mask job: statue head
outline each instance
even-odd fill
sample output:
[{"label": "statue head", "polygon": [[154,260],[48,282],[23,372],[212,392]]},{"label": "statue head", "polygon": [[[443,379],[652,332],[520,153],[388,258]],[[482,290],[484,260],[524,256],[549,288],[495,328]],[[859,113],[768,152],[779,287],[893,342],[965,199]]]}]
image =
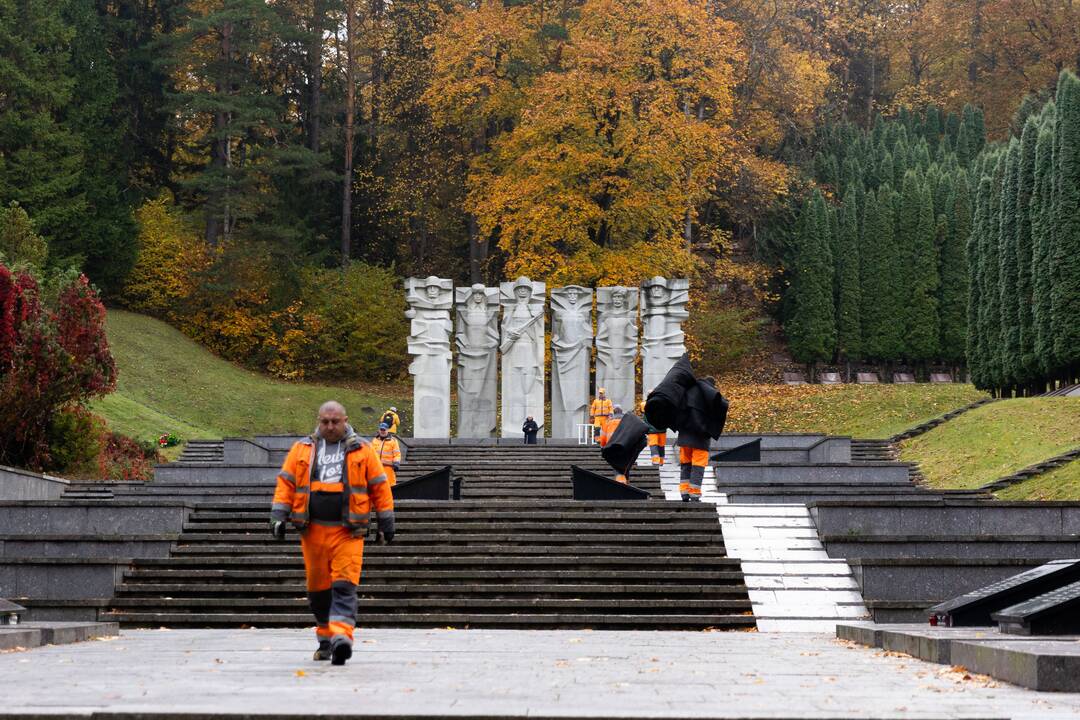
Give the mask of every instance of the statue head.
[{"label": "statue head", "polygon": [[649,281],[648,288],[649,298],[655,302],[662,301],[668,297],[669,293],[667,286],[667,281],[663,277],[656,276]]},{"label": "statue head", "polygon": [[438,298],[441,291],[441,287],[438,278],[434,276],[430,276],[425,279],[425,291],[427,299],[431,301],[436,301]]},{"label": "statue head", "polygon": [[627,307],[628,290],[623,287],[618,287],[613,290],[611,295],[613,307],[616,309],[621,310]]},{"label": "statue head", "polygon": [[485,285],[478,283],[472,285],[471,288],[470,300],[476,304],[483,304],[486,299]]},{"label": "statue head", "polygon": [[522,276],[517,279],[514,284],[513,289],[514,294],[520,303],[527,301],[531,298],[533,292],[532,283],[526,278]]},{"label": "statue head", "polygon": [[572,286],[566,289],[566,296],[571,304],[576,304],[580,295],[578,288]]}]

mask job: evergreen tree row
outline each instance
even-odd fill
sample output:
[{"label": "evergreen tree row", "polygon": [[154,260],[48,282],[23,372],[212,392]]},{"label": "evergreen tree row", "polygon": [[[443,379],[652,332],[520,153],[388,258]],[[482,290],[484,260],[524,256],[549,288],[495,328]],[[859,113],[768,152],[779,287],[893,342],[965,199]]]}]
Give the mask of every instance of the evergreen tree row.
[{"label": "evergreen tree row", "polygon": [[870,132],[848,124],[825,127],[812,166],[817,187],[796,213],[797,219],[786,240],[785,254],[790,280],[783,308],[784,324],[793,357],[801,363],[836,362],[887,363],[903,361],[922,367],[935,362],[958,366],[964,362],[967,327],[967,272],[964,247],[971,233],[972,207],[968,168],[983,149],[985,137],[981,112],[968,106],[961,115],[943,115],[936,107],[917,114],[904,111],[893,119],[878,118]]},{"label": "evergreen tree row", "polygon": [[974,163],[972,177],[977,178],[974,223],[967,245],[969,297],[967,351],[973,383],[1001,395],[1041,393],[1058,382],[1076,382],[1080,376],[1080,79],[1066,70],[1059,77],[1056,96],[1037,113],[1027,115],[1020,136],[988,148]]}]

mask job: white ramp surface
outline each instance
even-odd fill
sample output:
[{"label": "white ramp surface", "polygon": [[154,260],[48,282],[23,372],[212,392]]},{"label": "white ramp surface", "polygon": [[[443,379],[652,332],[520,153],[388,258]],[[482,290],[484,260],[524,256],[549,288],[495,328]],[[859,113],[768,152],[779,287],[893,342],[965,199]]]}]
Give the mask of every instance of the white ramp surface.
[{"label": "white ramp surface", "polygon": [[[829,557],[823,548],[808,510],[804,504],[729,504],[726,495],[717,491],[712,465],[706,468],[701,501],[716,505],[728,557],[740,559],[758,629],[762,632],[834,632],[836,623],[870,617],[847,561]],[[660,468],[661,485],[668,500],[679,500],[680,473],[676,448],[669,447],[665,465]],[[647,450],[639,459],[639,466],[651,463]]]}]

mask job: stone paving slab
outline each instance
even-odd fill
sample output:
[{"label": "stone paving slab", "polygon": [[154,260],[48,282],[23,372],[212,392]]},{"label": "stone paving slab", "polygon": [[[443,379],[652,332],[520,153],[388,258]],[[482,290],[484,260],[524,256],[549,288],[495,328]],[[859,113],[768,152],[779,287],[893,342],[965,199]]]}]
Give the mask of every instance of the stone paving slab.
[{"label": "stone paving slab", "polygon": [[58,716],[132,718],[259,716],[419,717],[744,718],[1060,718],[1080,716],[1080,694],[1046,694],[959,673],[913,659],[867,649],[820,634],[435,630],[372,630],[359,633],[355,657],[343,668],[310,660],[314,642],[310,630],[145,630],[124,632],[115,639],[0,654],[4,693],[0,716]]},{"label": "stone paving slab", "polygon": [[0,650],[9,650],[19,648],[31,648],[43,645],[55,645],[81,642],[101,637],[116,636],[119,632],[119,624],[114,622],[51,621],[53,622],[23,622],[14,626],[0,626]]},{"label": "stone paving slab", "polygon": [[888,652],[899,652],[930,662],[964,667],[973,672],[985,674],[1032,689],[1059,692],[1080,692],[1080,636],[1017,636],[1000,633],[996,627],[932,627],[926,624],[900,624],[846,623],[837,626],[837,637],[865,645],[879,647]]}]

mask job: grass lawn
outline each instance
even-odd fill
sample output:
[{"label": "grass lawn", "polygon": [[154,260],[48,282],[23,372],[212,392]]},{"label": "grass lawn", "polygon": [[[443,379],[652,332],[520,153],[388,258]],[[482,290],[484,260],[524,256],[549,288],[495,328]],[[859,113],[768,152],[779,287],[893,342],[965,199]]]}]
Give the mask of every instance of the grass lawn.
[{"label": "grass lawn", "polygon": [[408,392],[402,389],[375,392],[323,385],[286,382],[240,368],[215,356],[163,322],[129,312],[109,310],[107,320],[107,334],[118,369],[117,391],[92,405],[94,411],[104,416],[112,429],[140,440],[152,440],[169,431],[185,440],[261,434],[310,432],[318,406],[327,399],[336,398],[346,406],[352,423],[363,432],[372,432],[379,416],[391,404],[405,410],[411,409]]},{"label": "grass lawn", "polygon": [[986,394],[967,384],[863,385],[805,385],[801,386],[721,384],[720,388],[731,402],[727,432],[820,432],[864,438],[884,438],[982,398]]},{"label": "grass lawn", "polygon": [[1042,460],[1080,445],[1080,398],[1028,398],[1002,401],[985,406],[964,414],[923,435],[904,442],[901,449],[901,458],[918,462],[929,483],[938,488],[975,488]]},{"label": "grass lawn", "polygon": [[1043,475],[1035,477],[994,494],[1001,500],[1080,500],[1080,461],[1076,460]]}]

